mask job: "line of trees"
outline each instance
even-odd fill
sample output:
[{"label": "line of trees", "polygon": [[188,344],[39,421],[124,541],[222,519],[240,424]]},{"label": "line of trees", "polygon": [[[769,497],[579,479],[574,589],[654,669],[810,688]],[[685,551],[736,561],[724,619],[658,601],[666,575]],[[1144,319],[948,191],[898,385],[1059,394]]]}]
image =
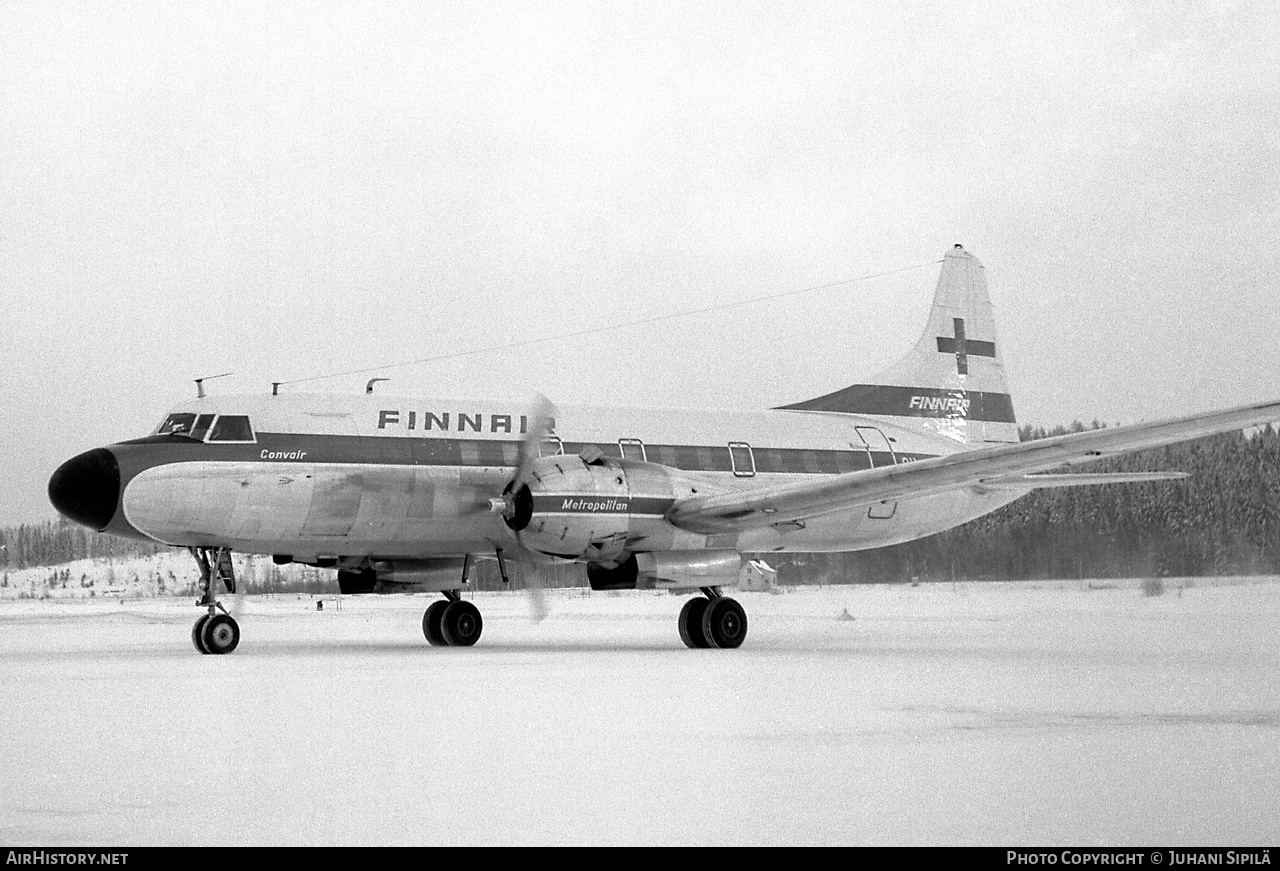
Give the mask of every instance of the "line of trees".
[{"label": "line of trees", "polygon": [[155,555],[169,547],[99,534],[72,522],[61,519],[20,525],[15,527],[0,528],[0,569],[19,569],[31,567],[60,565],[80,559],[97,558],[120,560]]},{"label": "line of trees", "polygon": [[[1088,578],[1280,573],[1280,432],[1270,426],[1249,433],[1235,432],[1106,460],[1080,468],[1092,471],[1178,470],[1192,474],[1187,481],[1038,490],[983,518],[942,534],[894,547],[847,554],[766,555],[784,583],[833,583],[997,579]],[[0,570],[57,565],[84,558],[126,559],[154,555],[165,547],[93,533],[68,521],[49,521],[0,529]],[[1085,430],[1087,426],[1077,422],[1068,427],[1020,429],[1023,440]],[[543,580],[554,586],[585,580],[585,573],[568,567]],[[481,562],[474,577],[488,581],[497,568]]]}]

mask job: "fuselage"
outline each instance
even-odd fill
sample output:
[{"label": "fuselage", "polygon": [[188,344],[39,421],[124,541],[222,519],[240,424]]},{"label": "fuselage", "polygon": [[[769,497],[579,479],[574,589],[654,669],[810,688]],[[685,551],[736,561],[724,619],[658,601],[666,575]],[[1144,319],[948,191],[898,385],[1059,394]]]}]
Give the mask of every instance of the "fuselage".
[{"label": "fuselage", "polygon": [[[241,552],[288,555],[303,562],[338,557],[417,559],[493,551],[511,536],[490,504],[510,480],[531,421],[521,402],[379,396],[283,395],[206,397],[176,406],[154,434],[80,455],[60,469],[50,489],[56,504],[59,474],[64,503],[76,496],[68,480],[92,475],[97,502],[75,519],[106,532],[188,547],[226,547]],[[541,454],[578,454],[591,448],[636,468],[670,470],[667,502],[697,493],[741,489],[910,462],[964,450],[964,446],[934,433],[849,414],[783,410],[753,411],[636,408],[558,405],[552,430],[541,443]],[[1009,491],[985,492],[970,489],[822,516],[805,522],[723,535],[701,535],[663,524],[664,500],[646,499],[645,551],[845,551],[884,546],[932,534],[992,511],[1021,494]],[[564,505],[567,509],[606,513],[632,507],[625,492],[615,497]]]}]

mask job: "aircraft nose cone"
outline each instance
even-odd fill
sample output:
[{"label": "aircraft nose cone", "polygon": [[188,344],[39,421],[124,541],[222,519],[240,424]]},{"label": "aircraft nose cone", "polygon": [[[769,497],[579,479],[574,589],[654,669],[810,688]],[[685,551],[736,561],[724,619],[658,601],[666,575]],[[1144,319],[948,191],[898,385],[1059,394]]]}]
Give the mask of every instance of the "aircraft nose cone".
[{"label": "aircraft nose cone", "polygon": [[114,515],[120,494],[120,471],[115,455],[105,448],[97,448],[76,456],[62,464],[54,473],[49,481],[48,492],[50,501],[61,514],[80,524],[98,531],[106,527]]}]

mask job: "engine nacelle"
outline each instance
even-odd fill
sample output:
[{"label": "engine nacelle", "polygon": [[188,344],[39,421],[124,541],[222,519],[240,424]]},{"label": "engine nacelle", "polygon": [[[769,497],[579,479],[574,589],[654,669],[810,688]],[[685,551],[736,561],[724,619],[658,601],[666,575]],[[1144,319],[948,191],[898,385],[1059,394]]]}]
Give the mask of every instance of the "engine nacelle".
[{"label": "engine nacelle", "polygon": [[465,558],[432,558],[434,559],[374,561],[372,567],[359,570],[343,570],[338,573],[339,588],[343,594],[437,592],[460,589]]},{"label": "engine nacelle", "polygon": [[669,538],[671,528],[664,517],[678,496],[689,493],[689,486],[666,467],[650,463],[601,457],[589,461],[578,455],[558,455],[536,459],[526,484],[504,496],[509,508],[504,516],[508,526],[515,531],[524,547],[551,556],[610,564],[625,556],[628,543],[665,531]]},{"label": "engine nacelle", "polygon": [[659,588],[685,589],[713,586],[738,586],[742,564],[741,555],[735,551],[699,551],[687,552],[640,553],[636,555],[640,579],[653,586]]},{"label": "engine nacelle", "polygon": [[733,587],[739,584],[742,561],[741,555],[734,551],[687,551],[679,552],[637,553],[613,568],[589,563],[587,570],[589,584],[596,590],[638,589],[695,589],[703,587]]}]

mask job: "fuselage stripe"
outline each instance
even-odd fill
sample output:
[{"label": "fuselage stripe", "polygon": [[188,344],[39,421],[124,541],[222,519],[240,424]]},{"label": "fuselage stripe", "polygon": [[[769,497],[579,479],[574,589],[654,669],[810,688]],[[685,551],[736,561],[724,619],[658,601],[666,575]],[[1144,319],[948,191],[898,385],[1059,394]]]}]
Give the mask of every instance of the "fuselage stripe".
[{"label": "fuselage stripe", "polygon": [[[120,444],[154,446],[155,460],[166,462],[224,461],[229,462],[282,462],[515,468],[520,441],[507,439],[420,438],[302,434],[258,432],[256,444],[201,443],[177,437],[155,436]],[[894,453],[883,451],[753,447],[755,473],[838,474],[927,458],[930,454]],[[645,445],[647,461],[686,471],[713,472],[734,472],[728,442],[723,445]],[[611,443],[564,442],[564,453],[570,455],[581,453],[589,444],[598,447],[604,456],[621,459],[621,450],[616,441]]]}]

